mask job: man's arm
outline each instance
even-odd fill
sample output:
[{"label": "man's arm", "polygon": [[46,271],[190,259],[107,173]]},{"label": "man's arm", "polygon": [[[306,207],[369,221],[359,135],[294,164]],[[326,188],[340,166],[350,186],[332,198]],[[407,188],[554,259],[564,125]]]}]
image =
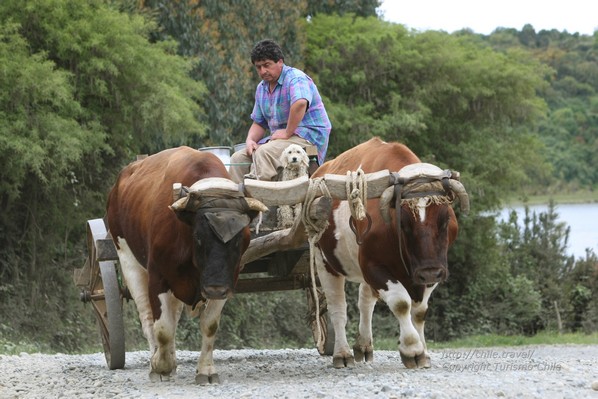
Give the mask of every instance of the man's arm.
[{"label": "man's arm", "polygon": [[286,129],[279,129],[275,131],[272,135],[272,139],[285,139],[289,138],[293,135],[299,124],[305,115],[307,108],[308,103],[306,99],[299,99],[291,105]]}]

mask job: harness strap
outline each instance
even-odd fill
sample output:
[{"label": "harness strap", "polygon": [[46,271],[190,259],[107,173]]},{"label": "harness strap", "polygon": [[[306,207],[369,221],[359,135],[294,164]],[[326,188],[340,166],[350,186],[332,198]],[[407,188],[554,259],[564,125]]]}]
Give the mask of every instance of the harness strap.
[{"label": "harness strap", "polygon": [[401,204],[402,196],[403,182],[397,182],[394,187],[395,204],[396,226],[398,238],[399,250],[401,261],[408,276],[410,276],[409,270],[404,259],[402,248],[402,242],[401,219]]}]

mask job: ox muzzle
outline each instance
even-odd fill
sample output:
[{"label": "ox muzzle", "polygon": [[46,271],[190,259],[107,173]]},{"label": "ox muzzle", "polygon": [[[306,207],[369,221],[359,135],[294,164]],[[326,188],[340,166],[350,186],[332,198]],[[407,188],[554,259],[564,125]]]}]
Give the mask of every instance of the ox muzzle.
[{"label": "ox muzzle", "polygon": [[414,284],[418,285],[422,285],[429,286],[446,281],[448,277],[448,267],[430,267],[420,268],[422,267],[414,269],[412,280]]}]

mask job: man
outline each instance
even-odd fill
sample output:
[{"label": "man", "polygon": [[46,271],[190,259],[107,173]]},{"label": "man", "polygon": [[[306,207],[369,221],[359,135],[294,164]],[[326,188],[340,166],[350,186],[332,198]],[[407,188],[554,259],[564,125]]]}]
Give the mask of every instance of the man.
[{"label": "man", "polygon": [[[251,116],[253,123],[248,132],[245,149],[238,151],[231,156],[230,174],[235,182],[242,182],[245,177],[263,180],[276,180],[280,165],[279,157],[289,144],[298,144],[303,147],[314,144],[318,150],[318,163],[323,164],[328,145],[331,124],[317,88],[313,80],[302,71],[284,64],[284,55],[279,45],[272,40],[266,39],[257,43],[251,51],[251,61],[262,80],[257,86],[254,106]],[[267,130],[271,134],[265,137]]]}]

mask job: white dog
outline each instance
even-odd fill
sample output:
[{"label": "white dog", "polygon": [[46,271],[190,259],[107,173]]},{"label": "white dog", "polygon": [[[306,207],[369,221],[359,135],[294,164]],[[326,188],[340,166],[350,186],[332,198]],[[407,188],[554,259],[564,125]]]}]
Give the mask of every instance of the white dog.
[{"label": "white dog", "polygon": [[[291,144],[281,153],[280,161],[283,167],[282,176],[283,181],[294,179],[308,174],[309,159],[304,149],[299,145],[295,144]],[[286,205],[279,206],[278,211],[278,226],[281,228],[287,228],[292,226],[296,218],[300,217],[301,213],[301,203],[292,206]]]}]

